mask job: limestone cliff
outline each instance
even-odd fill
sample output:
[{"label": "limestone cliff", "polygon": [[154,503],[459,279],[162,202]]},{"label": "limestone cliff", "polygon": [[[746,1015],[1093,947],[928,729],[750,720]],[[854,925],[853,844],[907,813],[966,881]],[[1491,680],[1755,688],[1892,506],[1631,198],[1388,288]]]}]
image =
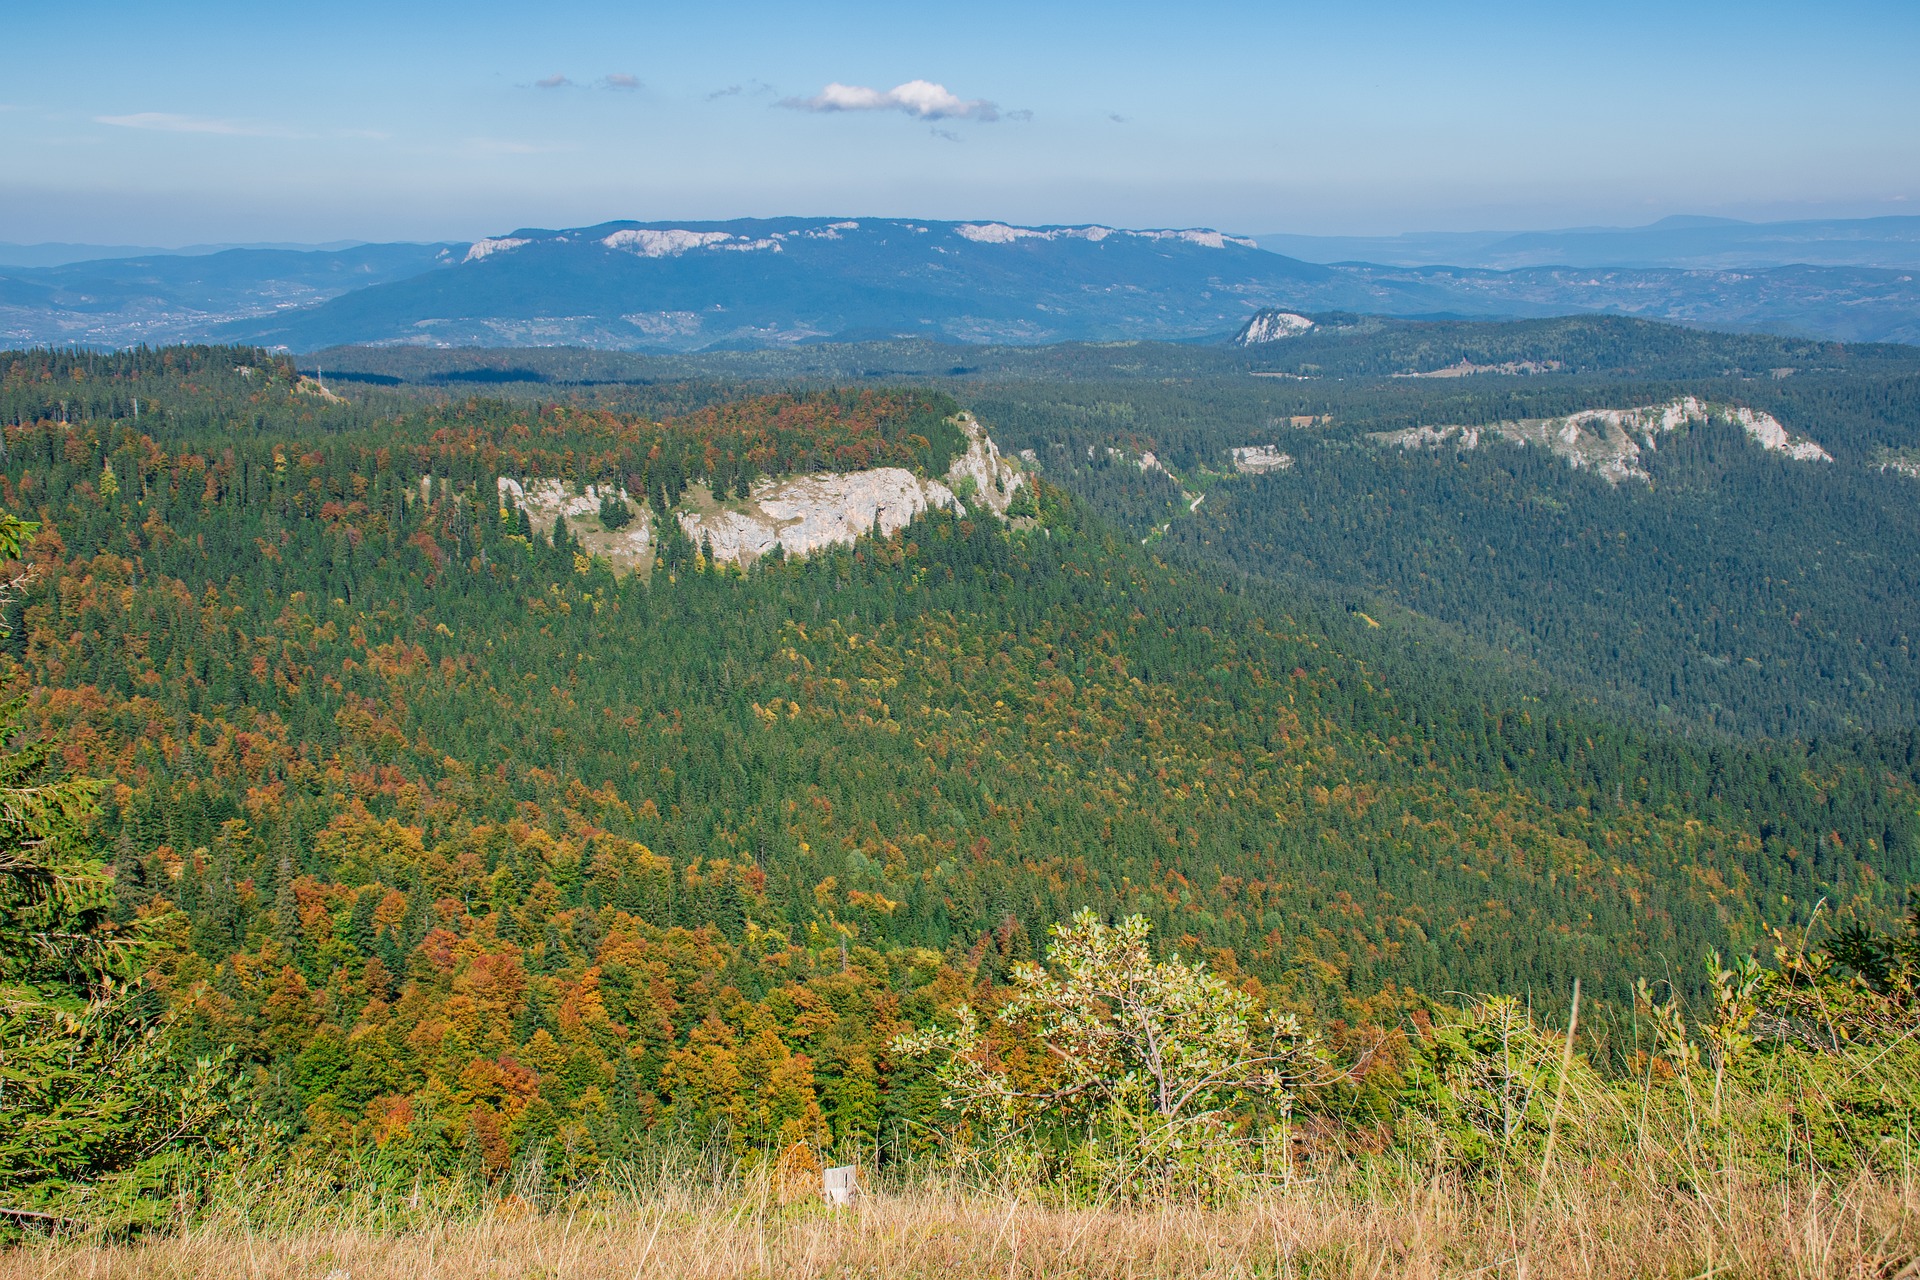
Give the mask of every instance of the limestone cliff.
[{"label": "limestone cliff", "polygon": [[[525,509],[534,528],[549,538],[557,520],[563,518],[586,554],[604,556],[619,571],[650,567],[652,555],[651,513],[644,503],[634,502],[624,489],[611,486],[586,485],[577,492],[562,479],[533,478],[522,481],[501,476],[498,483],[501,507]],[[634,514],[630,523],[617,530],[607,530],[600,520],[601,499],[608,493],[616,494]]]},{"label": "limestone cliff", "polygon": [[[931,509],[985,511],[1003,519],[1026,477],[1001,452],[984,428],[968,414],[958,419],[969,445],[939,480],[896,467],[769,478],[756,482],[746,499],[720,500],[703,485],[692,485],[671,514],[694,546],[708,545],[717,560],[746,565],[779,547],[789,556],[806,556],[824,547],[848,544],[875,529],[888,536]],[[651,513],[640,503],[633,523],[618,531],[606,531],[598,519],[603,489],[590,485],[576,492],[557,479],[500,480],[501,504],[525,507],[535,528],[548,535],[562,517],[587,553],[608,555],[617,568],[651,568],[653,544]]]},{"label": "limestone cliff", "polygon": [[1499,422],[1487,426],[1425,425],[1392,432],[1373,433],[1371,440],[1403,448],[1438,447],[1452,440],[1461,449],[1476,449],[1486,436],[1546,447],[1574,468],[1590,468],[1611,483],[1652,478],[1643,463],[1644,453],[1658,449],[1658,438],[1717,419],[1737,427],[1762,448],[1802,462],[1832,462],[1831,455],[1815,441],[1793,435],[1773,416],[1741,406],[1715,406],[1688,395],[1660,405],[1629,409],[1589,409],[1562,417]]}]

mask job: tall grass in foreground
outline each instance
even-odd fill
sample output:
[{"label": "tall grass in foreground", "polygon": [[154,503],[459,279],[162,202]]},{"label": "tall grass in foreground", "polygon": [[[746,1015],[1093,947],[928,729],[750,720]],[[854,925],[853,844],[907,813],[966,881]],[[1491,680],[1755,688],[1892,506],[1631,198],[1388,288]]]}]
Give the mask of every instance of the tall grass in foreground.
[{"label": "tall grass in foreground", "polygon": [[[612,1167],[587,1184],[557,1186],[537,1151],[497,1184],[417,1177],[394,1168],[256,1162],[229,1168],[167,1234],[119,1244],[98,1235],[33,1239],[0,1254],[0,1280],[157,1280],[201,1276],[354,1280],[457,1278],[688,1277],[1285,1277],[1815,1277],[1920,1278],[1920,1170],[1910,1120],[1920,1099],[1920,1058],[1909,1038],[1863,1051],[1745,1060],[1741,1070],[1651,1061],[1636,1082],[1604,1078],[1570,1056],[1565,1035],[1535,1027],[1508,1001],[1488,1001],[1433,1029],[1387,1144],[1371,1130],[1299,1124],[1292,1136],[1237,1150],[1201,1196],[1132,1181],[1033,1174],[1034,1162],[985,1151],[872,1174],[860,1205],[836,1212],[781,1185],[779,1162],[661,1146],[649,1160]],[[1850,1128],[1861,1113],[1879,1117],[1871,1132]]]},{"label": "tall grass in foreground", "polygon": [[[353,1280],[827,1277],[1482,1277],[1547,1278],[1842,1277],[1873,1280],[1920,1277],[1920,1161],[1905,1135],[1842,1172],[1821,1154],[1836,1097],[1826,1073],[1650,1073],[1633,1089],[1577,1068],[1556,1079],[1540,1069],[1566,1046],[1515,1017],[1511,1002],[1490,1002],[1434,1034],[1482,1051],[1443,1057],[1442,1108],[1402,1114],[1394,1143],[1369,1153],[1354,1129],[1245,1149],[1231,1186],[1212,1178],[1210,1195],[1138,1193],[1138,1183],[1032,1176],[1033,1163],[984,1152],[875,1175],[858,1207],[836,1212],[783,1186],[778,1162],[660,1146],[649,1160],[617,1166],[585,1186],[556,1187],[537,1152],[500,1183],[415,1180],[395,1169],[243,1165],[229,1170],[172,1234],[124,1244],[84,1238],[42,1239],[0,1254],[0,1280],[168,1280],[200,1276]],[[1842,1061],[1857,1094],[1910,1108],[1920,1081],[1914,1056],[1887,1052]]]},{"label": "tall grass in foreground", "polygon": [[[1776,970],[1710,960],[1711,1003],[1698,1013],[1640,992],[1650,1042],[1621,1069],[1602,1071],[1577,1051],[1578,988],[1564,1028],[1541,1026],[1517,1000],[1490,996],[1427,1021],[1410,1044],[1388,1114],[1371,1120],[1329,1104],[1324,1086],[1250,1072],[1278,1059],[1239,1027],[1243,1001],[1195,967],[1151,961],[1133,921],[1117,932],[1089,919],[1058,930],[1060,983],[1034,969],[996,1019],[1004,1034],[1034,1034],[1084,1077],[1048,1093],[1008,1074],[963,1008],[955,1031],[906,1044],[944,1050],[943,1087],[1015,1105],[978,1106],[937,1156],[879,1169],[857,1208],[835,1212],[817,1201],[817,1153],[798,1143],[780,1160],[714,1143],[699,1152],[664,1143],[580,1182],[556,1178],[536,1145],[498,1182],[416,1172],[370,1152],[362,1163],[302,1164],[286,1152],[228,1163],[181,1190],[166,1230],[124,1244],[76,1220],[0,1254],[0,1280],[216,1276],[378,1280],[383,1277],[898,1277],[1237,1276],[1792,1277],[1920,1280],[1920,910],[1904,935],[1844,934],[1835,943],[1859,978],[1839,979],[1822,956],[1781,947]],[[1178,1095],[1205,1099],[1209,1084],[1283,1101],[1258,1125],[1242,1105],[1210,1104],[1197,1120],[1164,1103],[1185,1071]],[[1156,1052],[1149,1061],[1107,1022],[1129,1008]],[[1280,1040],[1290,1072],[1302,1060],[1290,1031]]]},{"label": "tall grass in foreground", "polygon": [[330,1186],[292,1174],[245,1202],[227,1203],[176,1236],[128,1246],[53,1240],[0,1253],[0,1278],[134,1280],[195,1276],[423,1280],[433,1277],[684,1277],[695,1280],[747,1277],[1205,1276],[1874,1277],[1911,1276],[1920,1252],[1920,1184],[1912,1175],[1760,1179],[1732,1170],[1682,1195],[1626,1169],[1570,1169],[1539,1182],[1511,1181],[1471,1190],[1455,1175],[1430,1176],[1408,1163],[1344,1167],[1218,1208],[1188,1204],[1080,1205],[932,1176],[875,1191],[853,1210],[833,1211],[811,1203],[783,1207],[768,1176],[730,1171],[716,1182],[685,1168],[599,1186],[538,1206],[511,1194],[435,1203],[365,1185]]}]

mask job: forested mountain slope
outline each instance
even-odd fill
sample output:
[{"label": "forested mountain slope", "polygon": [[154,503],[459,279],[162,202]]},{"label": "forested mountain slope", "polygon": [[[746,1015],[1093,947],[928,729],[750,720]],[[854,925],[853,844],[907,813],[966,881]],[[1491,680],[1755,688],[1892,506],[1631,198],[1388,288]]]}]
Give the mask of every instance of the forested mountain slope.
[{"label": "forested mountain slope", "polygon": [[1711,332],[1625,317],[1578,316],[1533,320],[1416,320],[1341,312],[1313,312],[1311,329],[1247,348],[1220,341],[1181,343],[1134,341],[1014,345],[960,345],[921,339],[805,344],[782,349],[656,354],[599,350],[579,346],[446,348],[338,346],[300,357],[299,365],[378,385],[511,388],[524,384],[570,389],[654,386],[680,381],[957,379],[965,383],[1009,379],[1073,382],[1261,376],[1320,382],[1433,374],[1466,366],[1532,365],[1542,372],[1630,379],[1702,377],[1775,379],[1814,374],[1885,375],[1920,372],[1920,348],[1896,344],[1849,344],[1770,335]]},{"label": "forested mountain slope", "polygon": [[785,217],[706,222],[610,222],[588,227],[520,229],[467,244],[385,244],[329,250],[237,249],[204,256],[150,255],[37,267],[0,267],[0,342],[117,345],[209,339],[262,342],[304,351],[338,343],[543,347],[558,343],[659,352],[781,347],[831,338],[930,336],[944,341],[1034,343],[1082,340],[1194,339],[1238,327],[1255,308],[1345,309],[1394,316],[1634,315],[1698,325],[1851,341],[1913,341],[1920,295],[1911,270],[1896,262],[1687,269],[1664,266],[1567,267],[1537,258],[1513,270],[1484,270],[1472,263],[1392,266],[1351,260],[1328,266],[1268,251],[1247,238],[1210,230]]},{"label": "forested mountain slope", "polygon": [[[1588,697],[1675,725],[1753,736],[1902,731],[1920,719],[1920,675],[1909,643],[1920,623],[1912,566],[1920,562],[1920,350],[1701,332],[1631,320],[1592,317],[1506,323],[1416,322],[1320,313],[1312,329],[1251,347],[1126,344],[977,349],[902,342],[666,358],[571,351],[334,351],[326,364],[360,378],[443,391],[483,385],[502,395],[575,398],[658,413],[738,387],[908,380],[950,389],[991,423],[1002,440],[1165,554],[1292,584],[1382,616],[1397,604]],[[1548,428],[1646,420],[1693,400],[1705,415],[1643,437],[1601,430],[1543,448]],[[1283,462],[1257,478],[1239,473],[1233,450],[1252,448]],[[1382,445],[1395,436],[1434,444],[1415,453]]]},{"label": "forested mountain slope", "polygon": [[[1752,380],[1709,376],[1617,379],[1559,376],[1293,381],[1218,377],[1171,388],[1140,379],[1081,386],[1002,383],[968,397],[1016,445],[1032,448],[1047,473],[1182,557],[1315,584],[1359,604],[1393,601],[1540,665],[1565,684],[1643,712],[1741,734],[1804,735],[1902,730],[1920,716],[1920,676],[1910,640],[1919,631],[1920,491],[1899,462],[1920,442],[1920,379],[1908,372],[1849,371]],[[1523,444],[1530,434],[1636,410],[1655,416],[1690,397],[1713,408],[1706,421],[1628,439]],[[1237,475],[1232,449],[1258,445],[1286,455],[1290,465],[1261,476]],[[1763,424],[1781,429],[1776,449],[1756,438]],[[1143,470],[1129,461],[1150,450],[1162,469]]]},{"label": "forested mountain slope", "polygon": [[913,394],[740,398],[666,420],[506,401],[339,404],[263,353],[204,347],[116,357],[9,355],[0,366],[6,459],[0,506],[46,521],[12,625],[7,672],[72,770],[109,780],[105,826],[121,906],[165,940],[154,981],[199,1046],[232,1046],[287,1125],[325,1140],[403,1141],[434,1159],[493,1159],[559,1132],[576,1152],[651,1122],[733,1127],[741,1142],[818,1131],[869,1138],[932,1100],[887,1088],[890,1031],[1033,953],[1036,931],[1079,906],[1142,912],[1181,947],[1209,949],[1289,1000],[1353,1013],[1383,989],[1561,991],[1574,976],[1615,1002],[1630,983],[1814,910],[1885,905],[1920,872],[1920,762],[1910,740],[1817,749],[1694,744],[1557,704],[1504,698],[1462,672],[1391,654],[1258,582],[1170,565],[1052,485],[1024,521],[933,512],[893,535],[737,572],[684,550],[643,579],[531,532],[495,500],[502,474],[621,483],[642,494],[881,456],[928,475],[945,456]]},{"label": "forested mountain slope", "polygon": [[316,306],[227,325],[218,336],[306,350],[341,342],[538,347],[564,342],[618,350],[692,351],[705,348],[780,346],[844,335],[927,336],[949,341],[1045,342],[1081,338],[1190,336],[1237,324],[1251,304],[1309,299],[1316,305],[1424,311],[1446,307],[1445,295],[1416,285],[1374,288],[1208,229],[1143,230],[875,219],[775,218],[673,224],[622,221],[568,229],[524,228],[476,243],[448,267],[362,289]]}]

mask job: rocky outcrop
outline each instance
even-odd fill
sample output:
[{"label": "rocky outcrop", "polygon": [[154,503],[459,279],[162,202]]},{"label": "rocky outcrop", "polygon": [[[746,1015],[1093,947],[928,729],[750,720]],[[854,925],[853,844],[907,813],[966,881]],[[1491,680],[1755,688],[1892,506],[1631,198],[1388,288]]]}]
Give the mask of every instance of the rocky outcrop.
[{"label": "rocky outcrop", "polygon": [[1453,364],[1440,368],[1426,371],[1396,373],[1390,376],[1398,378],[1457,378],[1481,374],[1526,375],[1553,372],[1562,368],[1562,362],[1555,360],[1533,361],[1515,361],[1492,364],[1477,364],[1463,358]]},{"label": "rocky outcrop", "polygon": [[1461,449],[1476,449],[1484,436],[1546,447],[1574,468],[1591,469],[1611,483],[1652,479],[1643,464],[1643,453],[1657,450],[1657,438],[1716,419],[1739,427],[1761,448],[1804,462],[1832,462],[1831,455],[1815,441],[1793,435],[1771,415],[1740,406],[1712,406],[1690,395],[1661,405],[1629,409],[1590,409],[1561,417],[1501,422],[1485,426],[1425,425],[1394,432],[1373,433],[1370,438],[1380,444],[1405,448],[1438,447],[1452,441]]},{"label": "rocky outcrop", "polygon": [[[968,414],[958,421],[969,442],[941,479],[925,478],[899,467],[762,479],[743,500],[718,501],[703,486],[693,485],[673,517],[691,543],[710,548],[715,560],[746,565],[779,547],[788,556],[805,556],[828,546],[849,544],[875,530],[891,536],[929,510],[984,511],[1003,518],[1026,477],[1004,457],[983,427]],[[650,512],[641,505],[632,524],[616,532],[603,529],[599,515],[603,489],[589,485],[576,492],[558,480],[517,481],[501,478],[501,504],[525,507],[536,529],[548,534],[562,517],[588,554],[607,554],[618,568],[650,568],[653,546]]]},{"label": "rocky outcrop", "polygon": [[950,488],[938,481],[923,480],[903,468],[887,467],[849,473],[825,473],[766,482],[755,487],[748,501],[705,511],[679,511],[675,515],[690,542],[709,545],[716,560],[747,564],[779,546],[789,556],[804,556],[828,546],[847,544],[876,529],[889,536],[929,509],[952,509],[961,506]]},{"label": "rocky outcrop", "polygon": [[1882,448],[1876,456],[1879,471],[1890,472],[1904,476],[1910,479],[1920,479],[1920,450],[1907,449],[1899,450]]},{"label": "rocky outcrop", "polygon": [[1770,415],[1743,407],[1734,406],[1725,411],[1729,421],[1741,426],[1749,437],[1769,451],[1782,452],[1795,460],[1833,462],[1832,456],[1821,446],[1810,439],[1794,439],[1779,422]]},{"label": "rocky outcrop", "polygon": [[[1177,480],[1151,450],[1144,451],[1136,456],[1122,449],[1111,446],[1106,446],[1106,457],[1136,466],[1144,473],[1158,473]],[[1094,456],[1092,446],[1089,446],[1088,455],[1090,459]]]},{"label": "rocky outcrop", "polygon": [[893,534],[930,509],[943,509],[966,515],[970,507],[1004,518],[1025,477],[1002,456],[996,443],[976,420],[965,414],[958,421],[968,440],[968,448],[953,461],[942,479],[922,478],[903,468],[890,467],[847,473],[823,473],[760,482],[744,502],[706,505],[675,513],[683,530],[694,544],[710,543],[715,559],[746,564],[779,546],[789,556],[805,556],[827,546],[848,544],[877,528],[882,535]]},{"label": "rocky outcrop", "polygon": [[995,442],[971,415],[963,415],[959,422],[969,439],[968,449],[950,465],[946,478],[947,485],[957,492],[970,495],[969,500],[992,511],[997,516],[1005,516],[1015,493],[1024,480],[1022,474],[1003,458]]},{"label": "rocky outcrop", "polygon": [[1262,474],[1289,469],[1294,465],[1293,457],[1274,446],[1257,445],[1232,448],[1231,454],[1235,470],[1243,474]]},{"label": "rocky outcrop", "polygon": [[[500,506],[525,510],[534,529],[549,538],[557,521],[564,518],[570,531],[586,554],[604,556],[620,571],[651,565],[651,514],[644,503],[635,503],[624,489],[613,486],[586,485],[578,491],[560,479],[535,478],[522,481],[501,477],[498,482]],[[603,496],[613,492],[633,511],[632,521],[618,530],[607,530],[600,519]]]},{"label": "rocky outcrop", "polygon": [[1233,345],[1245,347],[1292,338],[1315,328],[1313,320],[1297,313],[1272,309],[1263,309],[1250,318],[1232,340]]}]

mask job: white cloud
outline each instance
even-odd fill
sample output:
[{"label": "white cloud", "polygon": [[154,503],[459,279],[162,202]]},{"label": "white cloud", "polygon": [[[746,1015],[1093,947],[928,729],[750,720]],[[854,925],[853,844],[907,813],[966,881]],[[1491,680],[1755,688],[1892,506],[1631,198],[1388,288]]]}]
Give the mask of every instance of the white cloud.
[{"label": "white cloud", "polygon": [[642,87],[638,78],[630,74],[617,72],[606,75],[601,82],[602,87],[612,90],[635,91]]},{"label": "white cloud", "polygon": [[913,80],[884,91],[867,87],[830,83],[820,93],[808,98],[787,98],[777,104],[789,108],[814,112],[897,111],[925,120],[952,119],[969,119],[987,122],[998,120],[1002,115],[996,104],[982,99],[962,99],[941,85],[924,80]]},{"label": "white cloud", "polygon": [[566,75],[557,73],[542,79],[535,81],[535,87],[543,89],[554,89],[572,87],[573,83]]},{"label": "white cloud", "polygon": [[754,97],[772,96],[775,92],[773,87],[755,78],[744,83],[737,83],[712,91],[705,95],[708,102],[724,98],[749,96]]},{"label": "white cloud", "polygon": [[94,117],[95,123],[119,127],[151,131],[256,137],[286,136],[284,131],[221,119],[196,117],[164,112],[140,112],[124,115]]}]

